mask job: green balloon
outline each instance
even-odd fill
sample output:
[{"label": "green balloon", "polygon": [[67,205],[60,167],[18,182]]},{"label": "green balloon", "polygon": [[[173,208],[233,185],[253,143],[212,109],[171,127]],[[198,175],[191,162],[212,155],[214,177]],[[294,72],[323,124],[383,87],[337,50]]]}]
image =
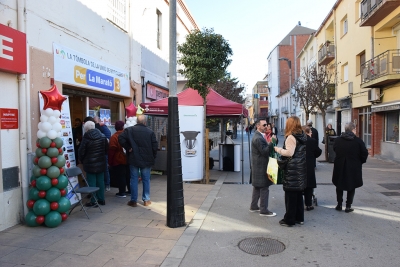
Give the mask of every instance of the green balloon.
[{"label": "green balloon", "polygon": [[50,157],[46,156],[43,156],[39,158],[38,165],[41,168],[49,168],[52,164]]},{"label": "green balloon", "polygon": [[36,178],[33,174],[30,178],[30,182],[33,182],[31,181],[36,180]]},{"label": "green balloon", "polygon": [[56,144],[56,146],[58,149],[62,147],[63,145],[63,140],[59,137],[58,137],[54,139],[54,141]]},{"label": "green balloon", "polygon": [[44,137],[40,139],[39,143],[41,148],[49,148],[52,141],[51,139],[47,137]]},{"label": "green balloon", "polygon": [[50,202],[55,202],[60,200],[61,196],[60,190],[59,189],[55,187],[51,187],[46,193],[46,197],[45,198]]},{"label": "green balloon", "polygon": [[66,188],[68,184],[68,178],[63,174],[59,176],[58,179],[58,183],[55,187],[61,190],[62,189]]},{"label": "green balloon", "polygon": [[32,172],[33,176],[37,177],[41,176],[41,172],[40,174],[41,168],[39,166],[35,165],[34,166],[32,170]]},{"label": "green balloon", "polygon": [[50,158],[56,157],[60,154],[59,153],[58,149],[54,147],[51,147],[47,149],[47,156],[51,157]]},{"label": "green balloon", "polygon": [[60,213],[63,213],[68,211],[70,209],[71,205],[69,199],[68,199],[65,197],[61,197],[59,201],[58,200],[59,208],[56,210]]},{"label": "green balloon", "polygon": [[51,178],[57,178],[60,174],[60,169],[56,166],[51,166],[51,167],[47,169],[47,176]]},{"label": "green balloon", "polygon": [[65,161],[66,163],[65,157],[63,155],[59,155],[57,158],[58,161],[54,165],[60,168],[65,166]]},{"label": "green balloon", "polygon": [[45,155],[42,151],[42,148],[37,148],[35,152],[35,154],[37,157],[41,157]]},{"label": "green balloon", "polygon": [[33,211],[29,211],[26,215],[25,220],[27,225],[31,227],[35,227],[39,225],[36,221],[36,219],[37,217]]},{"label": "green balloon", "polygon": [[33,210],[36,215],[45,215],[49,213],[50,211],[50,202],[45,199],[40,199],[36,201],[33,207]]},{"label": "green balloon", "polygon": [[40,176],[40,177],[36,179],[36,186],[38,190],[42,190],[45,191],[49,190],[52,186],[51,183],[51,179],[49,177],[45,176]]},{"label": "green balloon", "polygon": [[61,223],[62,219],[60,213],[56,211],[50,211],[45,217],[45,222],[44,222],[46,226],[52,228],[56,227]]},{"label": "green balloon", "polygon": [[31,189],[30,187],[29,194],[29,199],[35,200],[35,201],[41,198],[38,195],[39,191],[36,187],[32,187]]}]

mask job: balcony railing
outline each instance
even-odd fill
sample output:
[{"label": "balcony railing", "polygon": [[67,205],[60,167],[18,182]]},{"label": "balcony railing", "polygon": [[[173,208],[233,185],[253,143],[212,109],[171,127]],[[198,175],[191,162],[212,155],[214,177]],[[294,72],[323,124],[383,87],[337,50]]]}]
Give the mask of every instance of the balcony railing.
[{"label": "balcony railing", "polygon": [[386,85],[400,81],[400,49],[394,50],[389,50],[377,56],[361,65],[361,88],[367,88],[375,86],[382,86]]},{"label": "balcony railing", "polygon": [[289,112],[287,107],[281,107],[281,112],[286,114],[290,113]]},{"label": "balcony railing", "polygon": [[260,100],[259,102],[259,106],[268,106],[268,100]]},{"label": "balcony railing", "polygon": [[335,57],[335,45],[332,43],[334,42],[327,41],[321,48],[318,52],[318,61],[320,65],[326,65],[332,61]]},{"label": "balcony railing", "polygon": [[392,12],[396,7],[400,6],[400,0],[363,0],[361,3],[361,21],[360,26],[374,26]]}]

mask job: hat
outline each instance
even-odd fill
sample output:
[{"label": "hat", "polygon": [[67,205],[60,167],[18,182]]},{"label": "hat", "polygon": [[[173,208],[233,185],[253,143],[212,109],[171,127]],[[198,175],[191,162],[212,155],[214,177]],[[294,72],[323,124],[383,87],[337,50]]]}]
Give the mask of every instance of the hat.
[{"label": "hat", "polygon": [[307,125],[312,125],[313,123],[313,121],[311,119],[307,121]]}]

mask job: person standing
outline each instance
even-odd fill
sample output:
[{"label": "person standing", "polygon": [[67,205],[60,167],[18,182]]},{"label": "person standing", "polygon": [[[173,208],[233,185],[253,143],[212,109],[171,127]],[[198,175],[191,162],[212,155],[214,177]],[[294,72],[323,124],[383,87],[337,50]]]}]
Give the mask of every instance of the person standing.
[{"label": "person standing", "polygon": [[293,116],[287,119],[285,130],[285,139],[283,148],[275,147],[275,151],[283,156],[282,160],[287,158],[288,162],[284,172],[283,185],[283,189],[285,192],[285,200],[286,212],[283,219],[279,221],[280,225],[290,227],[296,224],[304,224],[304,217],[303,192],[306,186],[307,171],[306,158],[306,144],[307,138],[301,127],[300,120],[297,116]]},{"label": "person standing", "polygon": [[313,124],[313,122],[310,118],[307,122],[307,126],[310,127],[311,131],[312,131],[312,135],[311,137],[317,140],[317,143],[319,143],[319,135],[317,129],[316,129],[312,126]]},{"label": "person standing", "polygon": [[[107,163],[106,160],[106,155],[108,152],[108,143],[107,139],[99,130],[95,128],[95,123],[91,121],[86,121],[84,124],[85,133],[82,140],[79,150],[79,161],[83,164],[83,168],[86,173],[87,179],[89,186],[94,187],[99,187],[100,189],[96,194],[96,196],[100,205],[105,205],[105,199],[104,192],[105,188],[104,181],[104,173],[106,170]],[[92,206],[96,205],[92,197],[91,201],[85,205]]]},{"label": "person standing", "polygon": [[83,131],[82,122],[80,118],[76,118],[75,121],[74,126],[72,130],[73,137],[74,151],[77,154],[79,150],[80,144],[82,140],[83,135]]},{"label": "person standing", "polygon": [[[101,131],[106,137],[109,141],[111,137],[111,132],[106,125],[102,122],[98,116],[94,116],[95,127]],[[105,189],[106,191],[110,191],[110,177],[108,165],[107,164],[107,169],[105,172],[105,184],[106,188]],[[108,164],[108,155],[106,155],[107,161]]]},{"label": "person standing", "polygon": [[267,142],[264,136],[265,129],[267,125],[266,120],[262,119],[255,123],[256,130],[252,139],[251,144],[251,161],[252,165],[251,172],[253,189],[252,194],[252,198],[250,208],[250,212],[259,212],[260,216],[266,216],[271,217],[276,216],[276,213],[269,211],[268,206],[269,191],[269,187],[273,183],[267,178],[266,171],[267,167],[270,153],[273,148],[273,142],[267,143]]},{"label": "person standing", "polygon": [[305,131],[307,136],[306,147],[306,151],[307,173],[307,178],[306,187],[304,190],[304,200],[307,212],[314,209],[312,202],[313,191],[316,186],[316,182],[315,169],[314,169],[316,158],[320,156],[322,152],[318,145],[317,141],[311,137],[312,133],[310,128],[306,126]]},{"label": "person standing", "polygon": [[276,137],[276,145],[277,145],[279,141],[277,135],[278,137],[278,130],[273,121],[271,124],[272,132]]},{"label": "person standing", "polygon": [[342,208],[343,196],[343,191],[347,191],[347,196],[345,212],[348,213],[354,211],[351,207],[355,193],[355,189],[363,185],[362,172],[362,166],[366,161],[368,157],[368,151],[365,146],[365,142],[356,136],[356,127],[353,121],[345,124],[345,132],[340,137],[336,138],[333,147],[336,154],[332,178],[332,182],[336,187],[337,205],[335,209],[341,212]]},{"label": "person standing", "polygon": [[147,116],[143,115],[137,115],[137,124],[127,128],[120,134],[118,139],[120,144],[128,153],[128,162],[130,169],[130,173],[131,177],[130,182],[131,200],[126,204],[133,207],[137,207],[138,189],[138,181],[139,171],[140,169],[143,186],[142,198],[144,206],[148,206],[151,204],[150,197],[150,176],[151,168],[154,164],[157,155],[158,145],[154,132],[146,126]]},{"label": "person standing", "polygon": [[121,145],[119,144],[118,139],[119,136],[122,132],[124,128],[124,121],[116,121],[115,126],[116,132],[111,136],[109,144],[108,159],[110,175],[112,180],[117,182],[119,191],[116,193],[116,197],[125,198],[126,196],[125,192],[126,186],[126,179],[127,161],[125,153]]}]

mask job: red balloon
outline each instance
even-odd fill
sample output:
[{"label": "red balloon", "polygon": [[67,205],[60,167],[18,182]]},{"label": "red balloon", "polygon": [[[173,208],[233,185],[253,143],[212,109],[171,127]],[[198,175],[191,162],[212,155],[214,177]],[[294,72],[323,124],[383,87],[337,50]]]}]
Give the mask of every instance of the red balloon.
[{"label": "red balloon", "polygon": [[47,149],[46,148],[42,148],[42,153],[45,154],[47,153]]},{"label": "red balloon", "polygon": [[34,181],[31,181],[31,185],[32,187],[36,187],[36,180],[32,180]]},{"label": "red balloon", "polygon": [[38,143],[37,141],[36,145],[39,149],[40,146],[39,141]]},{"label": "red balloon", "polygon": [[46,194],[46,191],[42,191],[44,190],[40,191],[39,190],[38,196],[41,198],[45,198]]},{"label": "red balloon", "polygon": [[51,180],[51,184],[54,186],[56,186],[58,183],[59,182],[57,178],[52,178]]},{"label": "red balloon", "polygon": [[40,216],[37,216],[36,221],[38,224],[43,224],[43,223],[45,219],[46,218],[42,215],[38,215]]},{"label": "red balloon", "polygon": [[31,209],[32,209],[35,203],[35,201],[33,200],[28,200],[27,203],[27,207]]},{"label": "red balloon", "polygon": [[65,213],[60,213],[62,220],[63,221],[65,221],[68,217],[69,216]]},{"label": "red balloon", "polygon": [[126,112],[126,116],[129,117],[135,117],[136,115],[137,109],[135,105],[134,107],[134,105],[131,101],[131,104],[125,108]]},{"label": "red balloon", "polygon": [[51,142],[50,147],[54,148],[55,146],[56,148],[56,143],[55,142]]},{"label": "red balloon", "polygon": [[34,161],[37,165],[38,163],[39,158],[37,157],[35,157]]},{"label": "red balloon", "polygon": [[56,210],[60,207],[59,206],[58,202],[52,202],[50,205],[51,210]]},{"label": "red balloon", "polygon": [[61,196],[65,196],[67,192],[66,191],[65,189],[60,189],[60,192]]},{"label": "red balloon", "polygon": [[58,149],[59,153],[60,154],[64,153],[63,152],[62,148],[60,148]]},{"label": "red balloon", "polygon": [[54,164],[58,162],[58,161],[57,157],[53,157],[52,159],[51,157],[51,162]]},{"label": "red balloon", "polygon": [[42,94],[44,101],[44,105],[43,110],[45,110],[48,108],[50,108],[54,110],[58,110],[61,111],[61,108],[62,104],[66,99],[65,97],[61,95],[56,86],[57,85],[53,85],[48,91],[40,91],[41,95]]},{"label": "red balloon", "polygon": [[63,174],[64,172],[64,168],[63,167],[59,168],[60,170],[60,174]]},{"label": "red balloon", "polygon": [[40,174],[42,175],[46,175],[47,173],[47,169],[44,168],[40,170]]}]

